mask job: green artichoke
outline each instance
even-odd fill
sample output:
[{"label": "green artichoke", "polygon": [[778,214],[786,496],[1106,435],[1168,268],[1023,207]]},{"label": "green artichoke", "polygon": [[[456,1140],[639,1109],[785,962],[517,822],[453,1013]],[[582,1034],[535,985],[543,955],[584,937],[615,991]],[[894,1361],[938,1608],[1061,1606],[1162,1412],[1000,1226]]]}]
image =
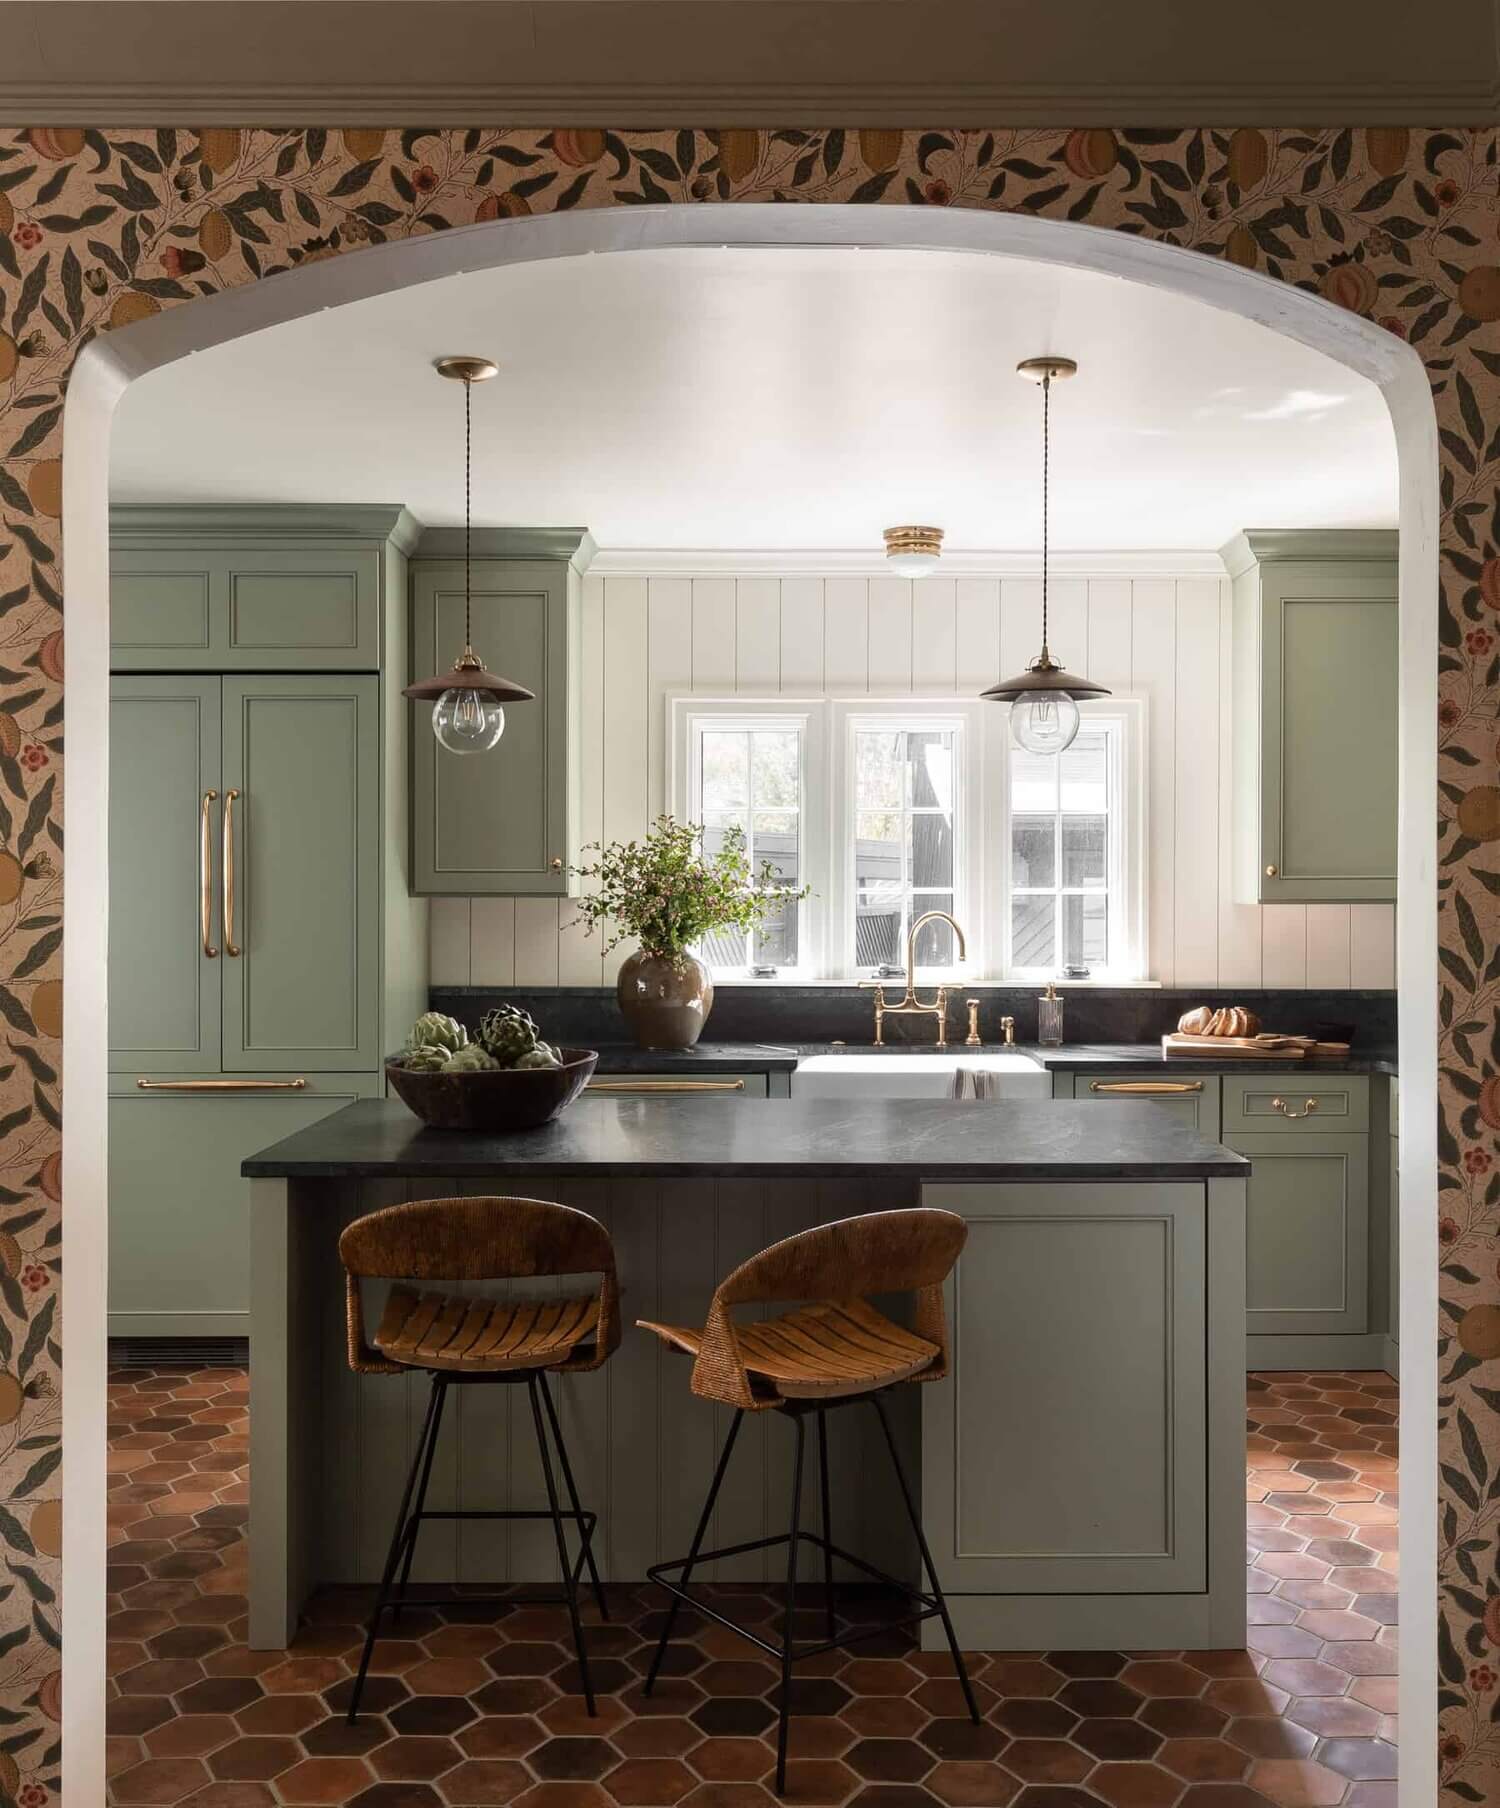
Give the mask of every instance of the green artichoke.
[{"label": "green artichoke", "polygon": [[422,1047],[439,1047],[452,1052],[464,1048],[470,1040],[464,1026],[454,1018],[439,1012],[427,1011],[417,1019],[408,1035],[406,1046],[409,1052]]},{"label": "green artichoke", "polygon": [[514,1066],[522,1056],[536,1049],[539,1040],[537,1026],[529,1013],[514,1005],[503,1004],[485,1014],[476,1033],[476,1041],[491,1054],[502,1067]]},{"label": "green artichoke", "polygon": [[440,1070],[450,1057],[452,1050],[434,1045],[424,1045],[414,1048],[408,1048],[402,1058],[402,1064],[408,1071],[423,1072],[434,1072]]},{"label": "green artichoke", "polygon": [[554,1069],[562,1066],[554,1051],[547,1044],[539,1044],[537,1047],[520,1056],[512,1065],[517,1070],[543,1068]]},{"label": "green artichoke", "polygon": [[452,1054],[443,1062],[441,1070],[446,1073],[461,1073],[493,1071],[499,1064],[486,1050],[476,1044],[469,1044]]}]

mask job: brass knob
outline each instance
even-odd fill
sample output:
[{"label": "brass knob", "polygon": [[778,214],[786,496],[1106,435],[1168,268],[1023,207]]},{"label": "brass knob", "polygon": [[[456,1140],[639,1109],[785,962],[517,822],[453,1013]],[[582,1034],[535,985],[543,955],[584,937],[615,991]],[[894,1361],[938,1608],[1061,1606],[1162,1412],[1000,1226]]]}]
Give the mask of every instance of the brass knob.
[{"label": "brass knob", "polygon": [[1268,864],[1265,869],[1265,873],[1267,877],[1274,878],[1278,875],[1278,867],[1274,864]]},{"label": "brass knob", "polygon": [[560,872],[563,867],[563,859],[559,856],[553,856],[549,862],[550,870],[555,873]]}]

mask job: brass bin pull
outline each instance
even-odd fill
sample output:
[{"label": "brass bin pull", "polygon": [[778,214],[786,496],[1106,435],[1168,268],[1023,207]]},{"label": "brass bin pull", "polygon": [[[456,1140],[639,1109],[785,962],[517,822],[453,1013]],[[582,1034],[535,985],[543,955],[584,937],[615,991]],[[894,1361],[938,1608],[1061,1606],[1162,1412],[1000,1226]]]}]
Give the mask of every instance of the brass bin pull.
[{"label": "brass bin pull", "polygon": [[235,942],[234,912],[235,908],[235,868],[233,826],[233,804],[242,794],[233,788],[226,790],[222,830],[223,838],[222,843],[223,929],[226,954],[237,959],[242,950]]},{"label": "brass bin pull", "polygon": [[290,1080],[214,1079],[171,1081],[159,1081],[138,1077],[136,1084],[139,1090],[181,1093],[254,1093],[304,1090],[307,1084],[306,1078],[300,1077]]},{"label": "brass bin pull", "polygon": [[697,1079],[660,1079],[618,1080],[604,1079],[588,1081],[584,1091],[620,1094],[658,1094],[744,1091],[744,1079],[703,1080]]},{"label": "brass bin pull", "polygon": [[205,958],[212,959],[217,957],[219,951],[212,944],[211,859],[211,808],[219,793],[211,789],[203,793],[200,810],[200,932],[202,952]]},{"label": "brass bin pull", "polygon": [[1203,1080],[1165,1081],[1114,1081],[1094,1080],[1089,1083],[1089,1091],[1098,1094],[1115,1094],[1135,1096],[1176,1096],[1201,1093],[1203,1089]]},{"label": "brass bin pull", "polygon": [[1312,1097],[1305,1099],[1303,1109],[1299,1111],[1289,1107],[1285,1099],[1277,1095],[1271,1101],[1271,1109],[1289,1119],[1300,1119],[1316,1112],[1319,1107],[1319,1101]]}]

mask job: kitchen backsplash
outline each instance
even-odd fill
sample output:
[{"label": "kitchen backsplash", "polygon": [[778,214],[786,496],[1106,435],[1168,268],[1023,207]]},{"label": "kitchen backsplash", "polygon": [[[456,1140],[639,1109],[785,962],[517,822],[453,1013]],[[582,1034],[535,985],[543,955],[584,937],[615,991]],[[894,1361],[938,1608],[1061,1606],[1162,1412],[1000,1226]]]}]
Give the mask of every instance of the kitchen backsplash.
[{"label": "kitchen backsplash", "polygon": [[[1040,636],[1040,588],[1036,578],[932,577],[915,582],[882,576],[609,575],[584,580],[582,634],[582,839],[635,838],[665,806],[665,698],[690,689],[710,694],[972,694],[1031,659]],[[1051,650],[1066,664],[1121,692],[1144,695],[1149,703],[1149,947],[1151,976],[1169,987],[1380,989],[1394,987],[1394,907],[1386,904],[1253,906],[1235,902],[1230,888],[1229,586],[1214,576],[1058,577],[1050,587]],[[433,899],[429,972],[433,985],[545,986],[610,984],[626,948],[601,958],[598,938],[584,938],[566,899]]]},{"label": "kitchen backsplash", "polygon": [[[1267,1028],[1347,1039],[1362,1047],[1393,1044],[1396,1038],[1396,994],[1389,990],[1154,989],[1089,987],[1065,990],[1065,1035],[1068,1043],[1156,1042],[1186,1011],[1200,1004],[1241,1004],[1257,1013]],[[809,1044],[841,1039],[859,1045],[872,1040],[872,994],[855,986],[736,986],[718,987],[707,1036],[717,1042]],[[487,1009],[505,1000],[529,1010],[550,1038],[581,1046],[598,1046],[630,1040],[611,987],[433,986],[430,1003],[473,1027]],[[1032,987],[975,986],[972,994],[981,998],[980,1027],[987,1045],[1001,1042],[1000,1017],[1014,1016],[1018,1041],[1036,1040],[1038,988]],[[931,1020],[886,1019],[886,1041],[930,1044],[935,1036]],[[950,1004],[949,1031],[953,1043],[961,1043],[966,1021],[961,987]]]}]

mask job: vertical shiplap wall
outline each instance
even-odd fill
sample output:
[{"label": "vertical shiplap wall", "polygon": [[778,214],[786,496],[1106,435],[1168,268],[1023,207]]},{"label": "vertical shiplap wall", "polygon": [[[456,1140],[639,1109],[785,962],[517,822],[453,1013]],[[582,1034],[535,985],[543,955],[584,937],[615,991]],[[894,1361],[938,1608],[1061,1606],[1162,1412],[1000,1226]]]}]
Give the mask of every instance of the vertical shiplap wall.
[{"label": "vertical shiplap wall", "polygon": [[[1028,663],[1040,640],[1040,584],[1035,578],[836,576],[591,576],[583,582],[582,669],[583,840],[635,838],[666,805],[666,698],[670,693],[973,692]],[[1394,907],[1385,904],[1242,906],[1232,896],[1229,834],[1231,741],[1229,584],[1211,577],[1059,579],[1052,588],[1050,641],[1057,658],[1112,688],[1149,699],[1149,932],[1151,977],[1170,985],[1360,988],[1394,986]],[[612,982],[623,948],[608,958],[574,926],[566,900],[433,899],[430,967],[434,984],[596,984]]]}]

